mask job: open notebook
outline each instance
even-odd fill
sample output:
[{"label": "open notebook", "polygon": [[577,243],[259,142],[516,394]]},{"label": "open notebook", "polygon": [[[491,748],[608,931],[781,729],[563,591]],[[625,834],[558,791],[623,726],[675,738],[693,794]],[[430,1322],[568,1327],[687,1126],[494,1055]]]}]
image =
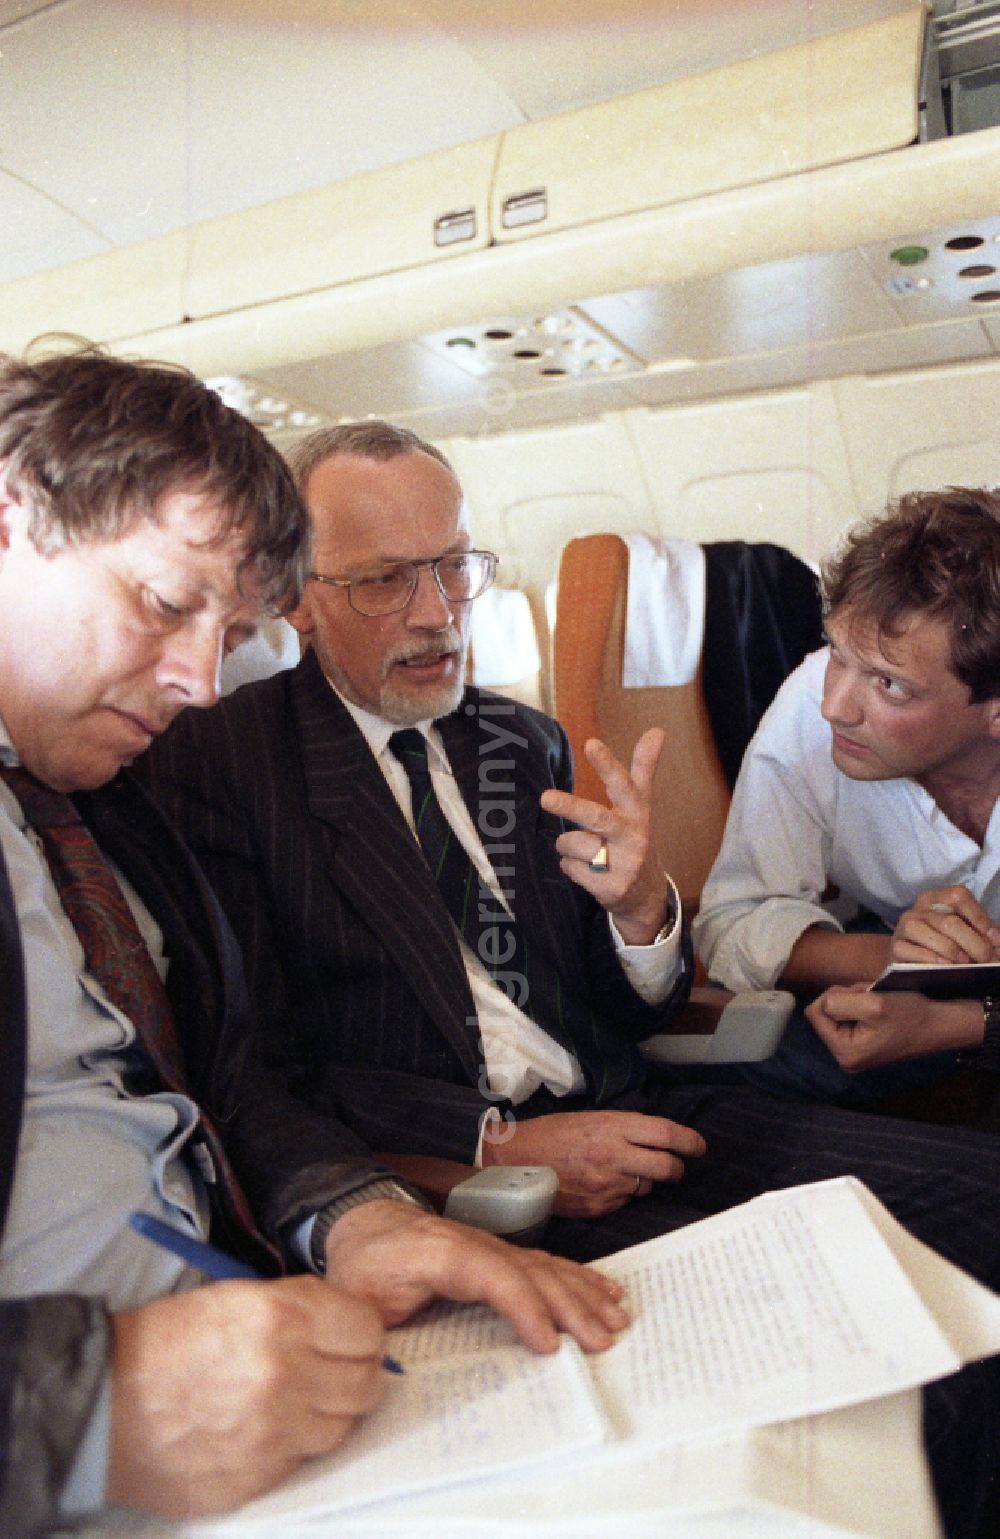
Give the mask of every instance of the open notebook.
[{"label": "open notebook", "polygon": [[[1000,1348],[1000,1299],[910,1236],[859,1181],[844,1178],[778,1192],[605,1259],[599,1266],[625,1283],[634,1324],[608,1352],[587,1359],[568,1340],[553,1357],[535,1357],[517,1343],[507,1325],[485,1309],[438,1306],[419,1322],[390,1333],[390,1349],[407,1371],[388,1385],[382,1404],[332,1457],[313,1463],[233,1518],[189,1526],[190,1536],[289,1534],[422,1534],[452,1511],[456,1526],[488,1520],[502,1498],[508,1534],[520,1503],[528,1502],[526,1534],[600,1534],[599,1513],[608,1491],[629,1498],[635,1517],[672,1515],[670,1534],[709,1536],[718,1518],[720,1539],[752,1534],[765,1513],[761,1535],[863,1533],[913,1539],[938,1533],[919,1444],[918,1386]],[[881,1516],[870,1494],[889,1478],[892,1493]],[[814,1477],[825,1464],[839,1473],[829,1488]]]}]

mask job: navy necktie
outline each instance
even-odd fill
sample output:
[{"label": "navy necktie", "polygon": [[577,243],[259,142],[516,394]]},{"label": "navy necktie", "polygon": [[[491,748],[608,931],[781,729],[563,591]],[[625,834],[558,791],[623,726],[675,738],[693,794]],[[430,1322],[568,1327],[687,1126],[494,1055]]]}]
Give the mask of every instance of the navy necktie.
[{"label": "navy necktie", "polygon": [[603,1055],[597,1046],[594,1016],[588,1004],[568,989],[552,961],[528,941],[521,928],[481,882],[476,868],[444,814],[434,790],[429,771],[426,740],[416,727],[393,732],[388,747],[404,768],[411,786],[413,819],[420,844],[454,924],[494,980],[513,983],[505,991],[520,1009],[577,1057],[592,1094],[599,1100],[612,1092]]},{"label": "navy necktie", "polygon": [[[187,1095],[183,1057],[167,993],[120,885],[69,796],[51,789],[21,767],[0,765],[0,773],[20,802],[25,818],[41,841],[63,909],[73,925],[83,949],[87,969],[129,1021],[162,1083],[172,1090]],[[247,1201],[211,1120],[201,1111],[199,1128],[208,1150],[224,1212],[243,1237],[280,1265],[279,1253],[259,1232]]]},{"label": "navy necktie", "polygon": [[[418,839],[452,919],[461,934],[478,956],[481,927],[478,921],[480,880],[474,864],[446,818],[433,788],[429,770],[426,739],[415,727],[394,732],[389,740],[389,749],[405,769],[411,788],[413,818]],[[484,888],[483,898],[493,909],[493,898]]]}]

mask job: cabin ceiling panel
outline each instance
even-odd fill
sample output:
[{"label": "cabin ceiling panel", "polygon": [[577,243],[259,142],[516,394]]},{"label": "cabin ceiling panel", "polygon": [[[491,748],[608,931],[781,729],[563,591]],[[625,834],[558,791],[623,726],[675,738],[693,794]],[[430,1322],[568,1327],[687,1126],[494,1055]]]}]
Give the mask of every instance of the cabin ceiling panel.
[{"label": "cabin ceiling panel", "polygon": [[[185,159],[185,38],[177,10],[113,5],[103,0],[69,0],[69,4],[49,8],[1,34],[0,153],[4,167],[69,211],[110,243],[143,240],[185,223],[190,166]],[[42,268],[71,260],[63,249],[53,246]],[[2,275],[9,276],[4,257],[0,257]]]},{"label": "cabin ceiling panel", "polygon": [[984,326],[974,320],[851,338],[770,353],[757,353],[676,372],[653,373],[621,382],[622,388],[636,403],[650,406],[788,386],[855,373],[870,373],[919,367],[990,355],[991,347]]},{"label": "cabin ceiling panel", "polygon": [[[119,0],[73,0],[50,7],[3,33],[0,79],[0,164],[84,219],[114,243],[129,243],[481,137],[522,122],[522,115],[504,91],[457,44],[432,29],[393,28],[393,14],[411,9],[398,4],[380,6],[380,27],[346,25],[342,3],[320,21],[317,6],[294,0],[268,15],[220,10],[208,0],[121,4]],[[39,266],[56,266],[80,254],[54,245]],[[0,282],[11,276],[0,253]]]},{"label": "cabin ceiling panel", "polygon": [[492,0],[472,6],[469,0],[422,0],[421,9],[436,20],[517,102],[527,119],[534,120],[649,86],[684,77],[908,9],[911,0],[765,0],[645,0],[565,0],[525,6],[524,0]]},{"label": "cabin ceiling panel", "polygon": [[0,246],[0,280],[12,280],[29,275],[47,264],[53,251],[59,252],[59,262],[69,262],[99,254],[107,249],[108,242],[68,210],[17,177],[0,170],[0,207],[3,211],[3,240]]},{"label": "cabin ceiling panel", "polygon": [[680,358],[708,360],[823,341],[898,327],[902,321],[856,252],[841,252],[818,256],[806,256],[729,270],[703,279],[586,300],[581,307],[635,353],[650,363]]},{"label": "cabin ceiling panel", "polygon": [[483,383],[414,342],[388,345],[359,352],[332,355],[270,370],[259,371],[255,377],[272,390],[307,405],[332,420],[370,415],[390,416],[434,404],[444,409],[477,404],[483,397]]},{"label": "cabin ceiling panel", "polygon": [[[591,299],[586,312],[654,371],[630,379],[538,382],[521,371],[471,382],[418,339],[320,358],[324,301],[339,314],[356,306],[361,336],[375,335],[423,275],[409,270],[375,299],[348,284],[274,303],[188,325],[194,244],[185,232],[192,223],[265,202],[556,113],[911,9],[913,0],[754,0],[537,0],[529,15],[521,0],[384,0],[375,14],[358,0],[62,0],[58,4],[0,0],[0,212],[6,233],[0,256],[0,282],[175,229],[169,261],[154,276],[171,303],[153,305],[145,257],[137,262],[143,299],[133,329],[110,329],[131,350],[181,356],[195,367],[235,367],[219,358],[246,341],[252,378],[330,419],[374,413],[398,416],[436,434],[495,435],[599,412],[786,385],[835,369],[902,368],[998,349],[997,323],[943,324],[967,296],[922,291],[916,302],[887,291],[882,247],[790,259],[719,272],[740,259],[724,249],[728,215],[705,233],[706,208],[689,238],[722,249],[686,256],[683,210],[669,239],[650,234],[646,262],[632,248],[619,288],[658,269],[714,273],[667,287]],[[805,242],[823,232],[824,198],[812,201],[811,192],[786,212]],[[752,256],[757,232],[768,225],[771,189],[757,190],[745,229]],[[484,252],[468,289],[479,299],[495,286],[494,252]],[[60,295],[93,276],[51,274]],[[471,255],[447,276],[448,294],[459,292]],[[589,271],[579,252],[569,253],[558,273]],[[97,301],[80,313],[100,323]]]},{"label": "cabin ceiling panel", "polygon": [[[716,0],[537,0],[526,17],[522,0],[382,0],[376,12],[354,0],[64,0],[60,3],[0,0],[0,166],[68,210],[109,242],[122,245],[494,133],[518,124],[906,9],[908,0],[755,0],[751,6]],[[58,266],[79,257],[79,244],[66,227],[31,242],[40,267]],[[21,210],[0,190],[0,217],[6,230]],[[0,250],[0,282],[21,275]]]}]

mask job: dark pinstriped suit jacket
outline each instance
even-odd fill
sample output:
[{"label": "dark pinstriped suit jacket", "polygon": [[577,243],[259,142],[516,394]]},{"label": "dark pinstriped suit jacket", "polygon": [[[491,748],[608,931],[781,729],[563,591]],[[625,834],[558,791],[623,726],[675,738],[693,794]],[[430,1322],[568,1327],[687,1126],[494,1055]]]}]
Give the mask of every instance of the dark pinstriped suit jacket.
[{"label": "dark pinstriped suit jacket", "polygon": [[[271,1052],[301,1094],[341,1117],[373,1147],[471,1159],[487,1098],[477,1022],[454,930],[428,868],[368,746],[309,652],[295,670],[239,690],[208,712],[185,712],[137,767],[199,857],[243,945],[249,979]],[[634,1088],[645,1074],[633,1043],[659,1030],[687,991],[685,976],[666,1005],[651,1009],[632,991],[615,957],[604,910],[560,872],[554,842],[563,825],[537,805],[542,789],[571,785],[571,756],[564,733],[550,717],[470,689],[458,711],[439,723],[452,766],[486,844],[513,846],[493,860],[513,873],[502,878],[528,942],[556,959],[565,988],[593,1005],[605,1075],[585,1100],[562,1105],[606,1103]],[[551,1098],[543,1091],[520,1114],[551,1110]]]},{"label": "dark pinstriped suit jacket", "polygon": [[[379,1170],[350,1130],[285,1099],[280,1084],[254,1062],[251,1018],[238,948],[227,923],[195,862],[131,774],[124,774],[104,788],[74,798],[101,847],[123,870],[163,930],[165,953],[170,959],[167,989],[182,1046],[189,1092],[214,1118],[263,1227],[272,1233]],[[26,1011],[18,916],[0,852],[0,1092],[0,1230],[3,1223],[17,1149],[25,1073]]]}]

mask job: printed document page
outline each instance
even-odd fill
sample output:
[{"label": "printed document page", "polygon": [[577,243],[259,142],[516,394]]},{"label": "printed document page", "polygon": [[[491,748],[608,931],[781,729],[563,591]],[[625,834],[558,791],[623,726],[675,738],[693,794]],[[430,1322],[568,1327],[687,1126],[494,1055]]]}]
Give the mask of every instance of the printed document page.
[{"label": "printed document page", "polygon": [[[281,1539],[471,1539],[646,1539],[812,1539],[942,1539],[922,1450],[919,1390],[883,1400],[719,1439],[657,1447],[651,1444],[611,1444],[582,1459],[534,1467],[323,1518],[281,1520]],[[242,1539],[273,1539],[275,1529],[243,1523],[232,1531]]]}]

